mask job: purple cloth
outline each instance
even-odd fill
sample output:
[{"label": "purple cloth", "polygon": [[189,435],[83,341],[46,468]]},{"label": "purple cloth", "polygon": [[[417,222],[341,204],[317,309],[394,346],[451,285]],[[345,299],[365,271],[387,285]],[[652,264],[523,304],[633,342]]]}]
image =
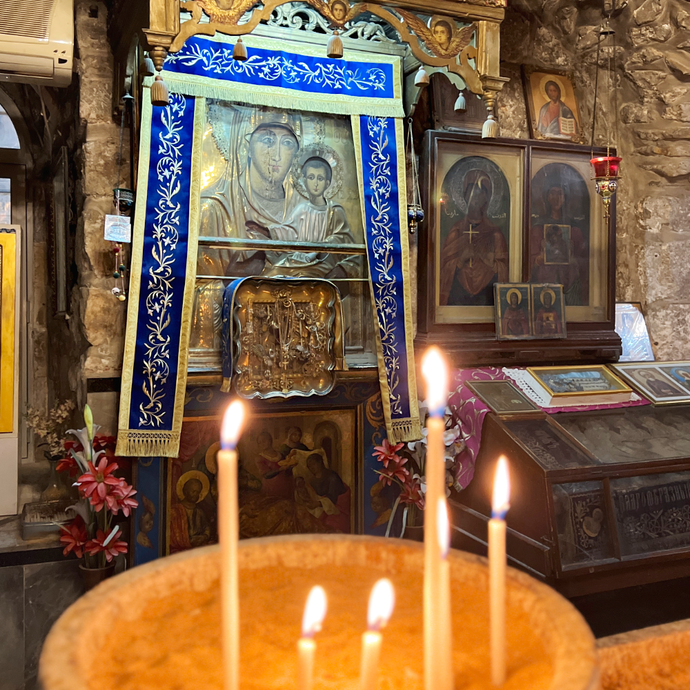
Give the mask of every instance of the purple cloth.
[{"label": "purple cloth", "polygon": [[[464,384],[468,381],[509,380],[519,390],[519,386],[498,367],[486,367],[456,370],[453,372],[452,391],[449,398],[449,406],[460,427],[465,447],[456,457],[455,470],[455,479],[456,487],[466,488],[473,479],[476,460],[480,449],[483,424],[485,416],[491,409]],[[640,400],[610,404],[572,406],[557,408],[540,408],[551,415],[560,412],[588,411],[647,405],[651,403],[642,397]]]},{"label": "purple cloth", "polygon": [[465,447],[456,457],[454,472],[455,486],[463,489],[467,487],[473,479],[476,459],[480,449],[482,431],[484,419],[490,408],[469,389],[464,385],[466,381],[477,380],[502,380],[506,378],[501,369],[494,367],[489,367],[478,369],[465,369],[453,371],[452,391],[449,398],[449,406],[460,427]]}]

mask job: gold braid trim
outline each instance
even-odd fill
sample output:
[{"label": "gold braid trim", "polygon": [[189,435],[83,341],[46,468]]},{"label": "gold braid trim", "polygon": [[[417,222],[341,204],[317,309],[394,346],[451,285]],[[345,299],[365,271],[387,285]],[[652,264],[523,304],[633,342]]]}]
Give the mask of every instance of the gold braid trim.
[{"label": "gold braid trim", "polygon": [[143,105],[142,109],[137,194],[132,238],[131,257],[126,329],[122,370],[117,446],[116,455],[124,457],[139,455],[130,451],[132,447],[127,438],[130,419],[130,408],[138,319],[142,264],[143,259],[144,231],[146,212],[149,172],[152,114],[150,95],[150,87],[145,86],[143,90]]},{"label": "gold braid trim", "polygon": [[[407,204],[405,180],[405,154],[403,121],[396,117],[395,128],[397,160],[396,165],[398,181],[401,255],[403,279],[403,301],[407,356],[407,379],[410,413],[410,418],[391,420],[390,393],[384,359],[373,286],[369,270],[369,280],[373,314],[378,367],[378,373],[386,431],[389,442],[395,443],[419,440],[422,436],[418,410],[414,345],[414,333],[409,306],[411,297],[410,287],[409,250],[407,231]],[[363,227],[366,233],[367,222],[364,189],[365,174],[362,157],[360,117],[352,115],[351,119],[362,212]]]}]

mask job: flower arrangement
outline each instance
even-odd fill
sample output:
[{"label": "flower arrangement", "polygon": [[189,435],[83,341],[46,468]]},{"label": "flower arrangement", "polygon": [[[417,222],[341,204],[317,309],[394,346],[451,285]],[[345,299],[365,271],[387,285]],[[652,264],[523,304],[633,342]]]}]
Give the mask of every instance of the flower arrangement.
[{"label": "flower arrangement", "polygon": [[64,426],[75,407],[74,401],[69,400],[61,402],[58,401],[48,413],[48,415],[32,407],[27,407],[26,420],[27,424],[43,441],[42,446],[47,446],[47,450],[43,452],[47,459],[52,460],[63,456],[63,446]]},{"label": "flower arrangement", "polygon": [[[390,535],[391,528],[399,505],[404,505],[402,537],[408,524],[411,510],[423,510],[426,486],[425,479],[425,465],[427,445],[427,431],[426,427],[427,407],[425,403],[419,402],[420,416],[424,421],[421,440],[408,443],[391,444],[386,438],[381,445],[375,447],[373,455],[381,465],[376,470],[380,481],[385,485],[397,485],[400,490],[391,511],[386,530],[386,536]],[[444,435],[445,449],[447,495],[452,487],[459,491],[463,488],[457,482],[461,467],[459,457],[466,448],[459,422],[454,417],[450,407],[445,408],[445,431]]]},{"label": "flower arrangement", "polygon": [[63,533],[59,539],[64,546],[63,554],[67,556],[71,553],[84,560],[83,565],[86,569],[104,568],[119,554],[127,553],[128,543],[121,540],[122,530],[114,519],[120,511],[127,518],[139,504],[133,495],[137,492],[121,478],[114,476],[120,465],[112,453],[113,438],[94,435],[99,427],[94,425],[91,410],[87,404],[84,411],[85,429],[66,431],[77,438],[78,442],[66,441],[63,446],[68,455],[60,460],[56,470],[67,472],[71,477],[75,477],[80,499],[76,506],[66,509],[76,513],[76,517],[66,526],[61,526]]}]

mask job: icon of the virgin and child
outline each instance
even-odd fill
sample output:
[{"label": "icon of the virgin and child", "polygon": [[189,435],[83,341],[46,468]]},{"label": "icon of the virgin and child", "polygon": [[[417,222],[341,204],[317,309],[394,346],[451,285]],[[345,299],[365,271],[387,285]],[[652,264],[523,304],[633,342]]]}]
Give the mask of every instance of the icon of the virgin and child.
[{"label": "icon of the virgin and child", "polygon": [[[214,138],[227,162],[226,169],[208,189],[202,191],[200,227],[200,235],[259,240],[272,240],[288,243],[350,244],[355,242],[345,208],[332,200],[342,189],[344,173],[340,156],[324,140],[311,136],[309,143],[305,140],[302,116],[297,112],[235,106],[221,107],[217,105],[209,109]],[[246,249],[224,256],[223,274],[307,277],[345,277],[357,274],[359,267],[344,255],[306,249],[279,251]]]},{"label": "icon of the virgin and child", "polygon": [[[353,244],[362,224],[353,224],[345,208],[334,200],[358,198],[351,133],[344,134],[342,124],[333,116],[304,116],[296,112],[210,102],[208,116],[213,138],[207,137],[203,150],[217,149],[222,159],[215,167],[223,166],[222,172],[201,194],[199,236],[282,243],[283,247],[268,244],[229,249],[201,246],[198,255],[197,273],[201,275],[225,277],[264,276],[270,277],[349,278],[362,276],[361,256],[323,251],[324,244]],[[219,280],[204,280],[197,283],[190,344],[190,350],[219,350],[220,314],[225,284]],[[360,214],[351,206],[347,206],[356,217]],[[309,243],[322,245],[311,249]],[[332,139],[326,134],[336,132]]]}]

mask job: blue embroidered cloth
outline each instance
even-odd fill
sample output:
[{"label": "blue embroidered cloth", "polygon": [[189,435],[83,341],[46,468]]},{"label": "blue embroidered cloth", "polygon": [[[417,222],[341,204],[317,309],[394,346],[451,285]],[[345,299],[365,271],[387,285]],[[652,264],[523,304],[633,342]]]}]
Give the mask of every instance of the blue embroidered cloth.
[{"label": "blue embroidered cloth", "polygon": [[248,54],[247,61],[237,61],[232,58],[233,46],[225,37],[194,36],[189,38],[179,52],[169,55],[164,66],[164,77],[171,90],[193,95],[244,102],[248,104],[350,115],[361,114],[402,117],[404,113],[402,101],[402,80],[399,57],[386,55],[370,55],[363,59],[334,59],[323,56],[323,48],[313,49],[307,46],[290,46],[291,50],[275,50],[275,41],[245,36]]},{"label": "blue embroidered cloth", "polygon": [[[133,251],[127,338],[123,368],[123,398],[121,406],[117,453],[123,455],[162,455],[178,446],[181,423],[175,424],[175,409],[179,401],[178,375],[180,366],[186,367],[186,348],[181,327],[187,275],[187,256],[189,249],[191,191],[190,187],[195,117],[195,98],[172,93],[170,105],[166,107],[152,107],[151,118],[150,145],[144,153],[148,163],[144,212],[143,231],[133,238],[137,246]],[[136,335],[132,342],[129,331],[134,328]]]},{"label": "blue embroidered cloth", "polygon": [[[175,457],[178,452],[186,386],[187,353],[194,293],[199,204],[199,164],[206,97],[280,108],[351,115],[362,193],[362,203],[371,282],[377,314],[379,374],[388,435],[391,442],[413,440],[421,436],[417,407],[409,286],[403,135],[402,111],[400,58],[386,55],[367,55],[365,60],[333,60],[315,54],[270,50],[261,39],[251,39],[249,59],[243,63],[232,60],[232,44],[225,40],[197,36],[189,39],[180,52],[168,58],[164,69],[171,93],[171,104],[164,109],[145,103],[137,205],[132,252],[132,271],[121,397],[117,454],[126,455]],[[145,129],[150,117],[150,138]]]},{"label": "blue embroidered cloth", "polygon": [[389,441],[396,442],[416,440],[422,436],[418,412],[409,288],[409,259],[408,254],[404,172],[400,174],[399,158],[404,146],[401,123],[392,118],[361,116],[359,122],[364,213],[369,270],[378,327],[379,373]]}]

